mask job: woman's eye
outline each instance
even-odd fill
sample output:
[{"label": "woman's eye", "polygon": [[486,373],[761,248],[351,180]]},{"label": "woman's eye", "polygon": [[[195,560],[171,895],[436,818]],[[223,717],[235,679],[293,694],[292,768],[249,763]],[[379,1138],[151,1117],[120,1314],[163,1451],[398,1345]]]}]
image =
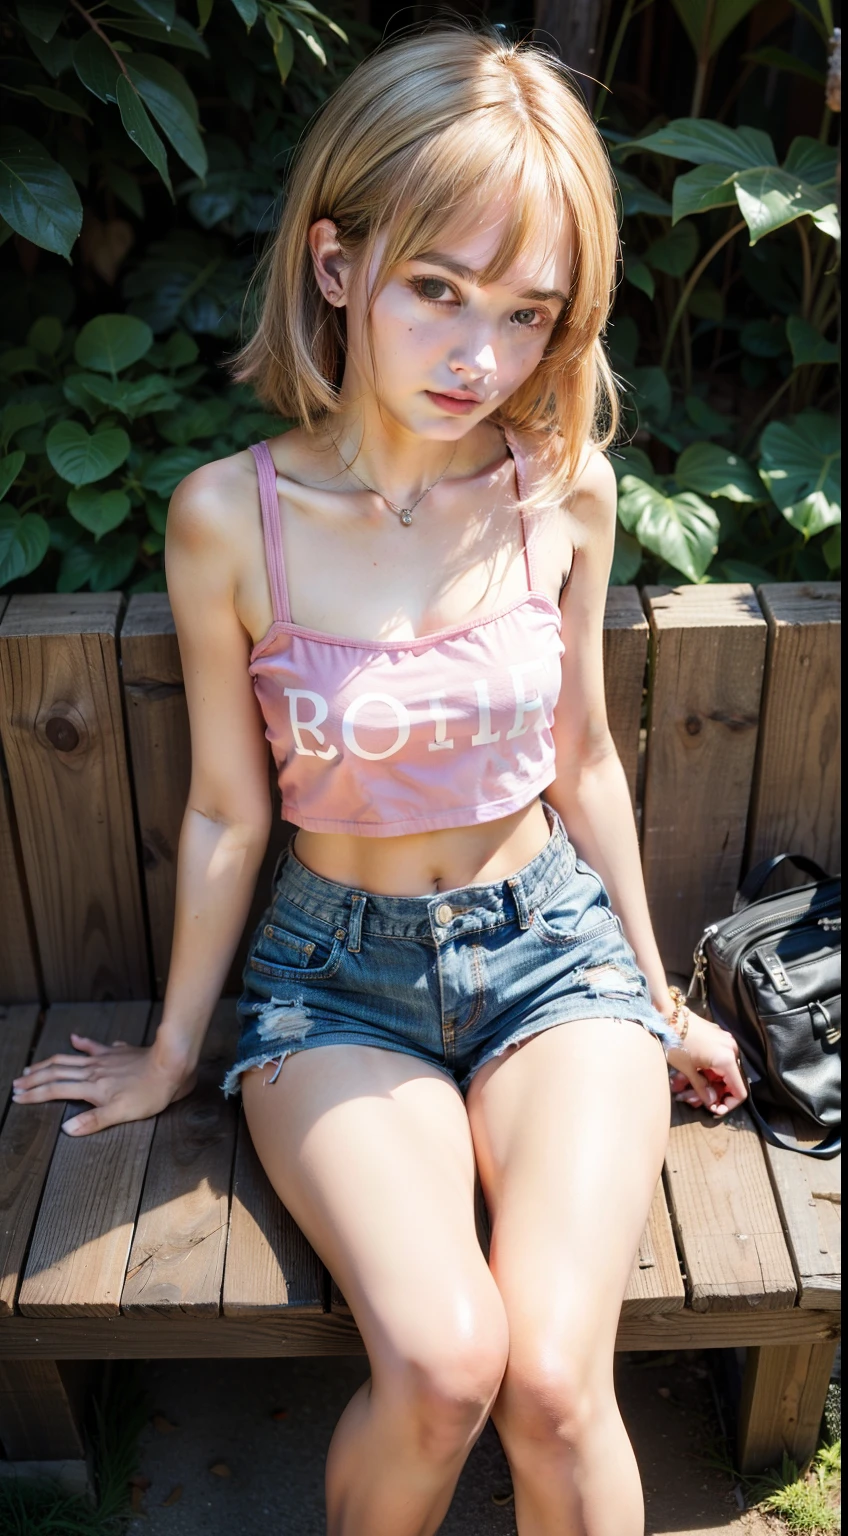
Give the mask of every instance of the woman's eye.
[{"label": "woman's eye", "polygon": [[530,328],[537,324],[543,324],[546,317],[539,311],[528,308],[519,310],[514,313],[513,318],[521,328]]},{"label": "woman's eye", "polygon": [[446,281],[435,277],[422,277],[414,280],[413,286],[420,297],[426,300],[437,301],[451,296],[451,291]]}]

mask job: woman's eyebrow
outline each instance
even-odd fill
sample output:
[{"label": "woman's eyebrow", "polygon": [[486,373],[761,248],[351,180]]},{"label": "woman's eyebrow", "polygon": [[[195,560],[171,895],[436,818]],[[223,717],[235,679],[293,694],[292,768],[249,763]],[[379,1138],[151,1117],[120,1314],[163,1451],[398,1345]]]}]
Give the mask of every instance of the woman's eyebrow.
[{"label": "woman's eyebrow", "polygon": [[[434,265],[442,266],[468,283],[477,283],[480,274],[445,254],[437,251],[420,252],[414,259]],[[568,303],[567,295],[558,289],[545,290],[533,289],[519,295],[519,297],[540,302],[559,300],[564,304]]]}]

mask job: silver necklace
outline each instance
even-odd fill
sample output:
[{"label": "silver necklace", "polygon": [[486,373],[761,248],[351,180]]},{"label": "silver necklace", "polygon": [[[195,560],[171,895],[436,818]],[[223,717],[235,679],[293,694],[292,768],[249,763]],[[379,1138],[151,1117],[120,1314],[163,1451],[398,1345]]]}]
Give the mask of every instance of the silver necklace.
[{"label": "silver necklace", "polygon": [[389,508],[396,514],[403,525],[408,527],[412,522],[414,512],[420,502],[444,477],[452,462],[456,452],[456,445],[445,467],[441,473],[419,496],[410,506],[400,506],[394,503],[383,493],[365,482],[358,474],[351,464],[346,461],[328,428],[328,433],[338,454],[345,466],[354,476],[364,488],[381,497]]}]

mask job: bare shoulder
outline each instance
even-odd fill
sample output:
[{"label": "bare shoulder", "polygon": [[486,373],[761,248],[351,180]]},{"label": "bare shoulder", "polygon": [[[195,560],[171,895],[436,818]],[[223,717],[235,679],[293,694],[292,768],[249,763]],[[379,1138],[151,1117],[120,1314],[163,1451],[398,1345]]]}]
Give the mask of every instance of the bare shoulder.
[{"label": "bare shoulder", "polygon": [[244,533],[256,520],[257,482],[252,456],[246,450],[205,464],[193,471],[178,484],[171,498],[167,523],[168,541],[172,548],[184,547],[193,551],[214,548],[237,548]]},{"label": "bare shoulder", "polygon": [[617,487],[614,469],[607,455],[594,444],[588,442],[583,449],[576,473],[567,500],[568,509],[577,520],[597,522],[600,515],[614,522],[617,500]]}]

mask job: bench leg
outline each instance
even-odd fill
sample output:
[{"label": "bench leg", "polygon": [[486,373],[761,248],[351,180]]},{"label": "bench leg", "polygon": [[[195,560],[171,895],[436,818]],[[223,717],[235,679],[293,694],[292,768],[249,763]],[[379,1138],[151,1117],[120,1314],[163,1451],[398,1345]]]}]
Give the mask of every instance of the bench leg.
[{"label": "bench leg", "polygon": [[752,1472],[780,1464],[784,1450],[800,1467],[806,1465],[815,1452],[837,1345],[833,1342],[792,1346],[761,1346],[748,1349],[740,1402],[737,1453],[741,1472]]},{"label": "bench leg", "polygon": [[85,1459],[84,1414],[85,1400],[92,1373],[90,1363],[80,1361],[54,1361],[39,1359],[13,1359],[0,1362],[0,1441],[8,1461],[48,1461],[81,1460]]}]

